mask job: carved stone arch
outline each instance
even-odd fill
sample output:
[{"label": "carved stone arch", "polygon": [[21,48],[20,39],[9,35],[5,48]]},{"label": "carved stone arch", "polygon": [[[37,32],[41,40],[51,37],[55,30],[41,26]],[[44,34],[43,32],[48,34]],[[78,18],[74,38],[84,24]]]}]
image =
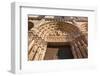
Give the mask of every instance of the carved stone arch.
[{"label": "carved stone arch", "polygon": [[[45,23],[39,26],[38,31],[38,36],[45,40],[45,39],[47,36],[48,34],[48,37],[51,32],[52,31],[52,32],[55,31],[54,33],[54,35],[56,31],[58,34],[58,31],[61,31],[63,33],[64,32],[71,36],[71,37],[75,38],[79,36],[80,34],[81,36],[81,33],[79,29],[75,26],[69,23],[63,22],[48,22],[46,23]],[[42,29],[41,30],[41,28],[42,28]],[[52,29],[52,28],[53,28],[54,29]],[[63,37],[63,34],[62,35]],[[57,36],[58,36],[58,35],[57,34]],[[66,37],[67,39],[67,36]]]},{"label": "carved stone arch", "polygon": [[[34,38],[34,42],[35,40],[37,41],[33,43],[35,44],[40,43],[36,46],[40,48],[38,49],[34,51],[34,50],[30,50],[32,53],[31,53],[28,55],[29,57],[29,60],[42,60],[44,59],[46,50],[47,48],[47,43],[50,42],[55,42],[53,41],[58,42],[70,42],[72,47],[72,51],[74,58],[86,58],[87,56],[87,45],[86,41],[87,43],[85,36],[83,35],[78,27],[74,25],[69,23],[63,22],[49,21],[51,22],[47,22],[40,25],[39,26],[36,30],[38,31],[36,32],[35,33],[35,37],[37,38]],[[31,59],[30,57],[32,57],[32,54],[33,54],[34,57]],[[51,36],[50,34],[51,34],[53,33],[55,34]],[[35,54],[32,52],[34,52],[37,54]],[[39,42],[40,41],[42,42]]]}]

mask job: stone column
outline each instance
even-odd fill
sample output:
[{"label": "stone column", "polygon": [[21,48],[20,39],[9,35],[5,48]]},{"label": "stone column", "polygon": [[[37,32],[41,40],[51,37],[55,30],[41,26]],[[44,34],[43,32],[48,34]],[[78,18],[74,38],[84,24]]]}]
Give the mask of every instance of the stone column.
[{"label": "stone column", "polygon": [[75,47],[72,43],[71,45],[72,49],[72,53],[75,59],[78,58],[76,52]]}]

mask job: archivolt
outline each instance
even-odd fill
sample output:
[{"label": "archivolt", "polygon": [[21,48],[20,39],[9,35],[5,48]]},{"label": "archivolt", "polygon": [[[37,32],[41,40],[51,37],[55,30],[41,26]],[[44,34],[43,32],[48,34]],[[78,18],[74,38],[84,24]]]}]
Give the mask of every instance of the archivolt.
[{"label": "archivolt", "polygon": [[31,60],[43,60],[45,56],[45,53],[47,48],[47,44],[49,40],[48,38],[50,37],[50,40],[52,36],[53,37],[51,41],[52,41],[56,42],[55,38],[59,41],[63,41],[65,37],[65,42],[70,42],[72,47],[72,51],[74,58],[87,58],[88,54],[87,56],[88,49],[87,51],[87,39],[85,37],[76,26],[69,23],[63,22],[49,22],[45,23],[41,25],[37,28],[36,27],[35,31],[31,30],[29,33],[29,44],[28,59]]},{"label": "archivolt", "polygon": [[38,29],[37,35],[43,39],[48,41],[47,38],[48,37],[54,36],[53,37],[55,36],[56,38],[56,36],[61,37],[62,36],[66,36],[66,38],[67,40],[76,38],[77,37],[81,35],[81,32],[80,31],[76,26],[69,23],[63,22],[49,22],[45,23],[39,26]]}]

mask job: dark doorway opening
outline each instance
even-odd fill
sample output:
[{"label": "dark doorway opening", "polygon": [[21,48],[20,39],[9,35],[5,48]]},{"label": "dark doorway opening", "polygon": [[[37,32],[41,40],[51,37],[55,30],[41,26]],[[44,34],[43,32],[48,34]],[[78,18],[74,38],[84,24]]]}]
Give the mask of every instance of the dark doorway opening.
[{"label": "dark doorway opening", "polygon": [[57,54],[59,60],[60,59],[73,59],[73,57],[71,47],[70,45],[66,45],[66,47],[60,47]]},{"label": "dark doorway opening", "polygon": [[62,59],[73,59],[74,57],[73,56],[71,47],[69,43],[48,43],[47,49],[44,60],[49,60]]}]

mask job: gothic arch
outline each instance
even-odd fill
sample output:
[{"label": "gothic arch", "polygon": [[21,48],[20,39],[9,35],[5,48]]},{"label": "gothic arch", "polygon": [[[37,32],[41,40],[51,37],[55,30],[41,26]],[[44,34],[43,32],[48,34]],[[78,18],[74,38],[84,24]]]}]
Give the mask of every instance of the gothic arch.
[{"label": "gothic arch", "polygon": [[64,22],[60,22],[50,21],[51,22],[47,22],[42,24],[37,28],[34,30],[38,30],[34,33],[33,29],[31,32],[32,34],[31,33],[31,38],[32,38],[29,44],[29,48],[28,59],[31,60],[43,60],[44,58],[47,46],[47,43],[50,42],[55,42],[53,41],[60,42],[58,41],[67,42],[71,42],[72,50],[72,51],[74,58],[86,58],[87,56],[87,43],[86,39],[82,33],[77,26],[74,25],[69,23]]},{"label": "gothic arch", "polygon": [[48,42],[49,41],[45,38],[52,36],[58,36],[58,37],[62,36],[66,36],[66,39],[69,40],[70,38],[70,40],[75,38],[81,35],[81,33],[79,29],[75,26],[72,24],[64,22],[49,22],[45,23],[41,25],[37,28],[38,30],[37,35],[43,39]]}]

